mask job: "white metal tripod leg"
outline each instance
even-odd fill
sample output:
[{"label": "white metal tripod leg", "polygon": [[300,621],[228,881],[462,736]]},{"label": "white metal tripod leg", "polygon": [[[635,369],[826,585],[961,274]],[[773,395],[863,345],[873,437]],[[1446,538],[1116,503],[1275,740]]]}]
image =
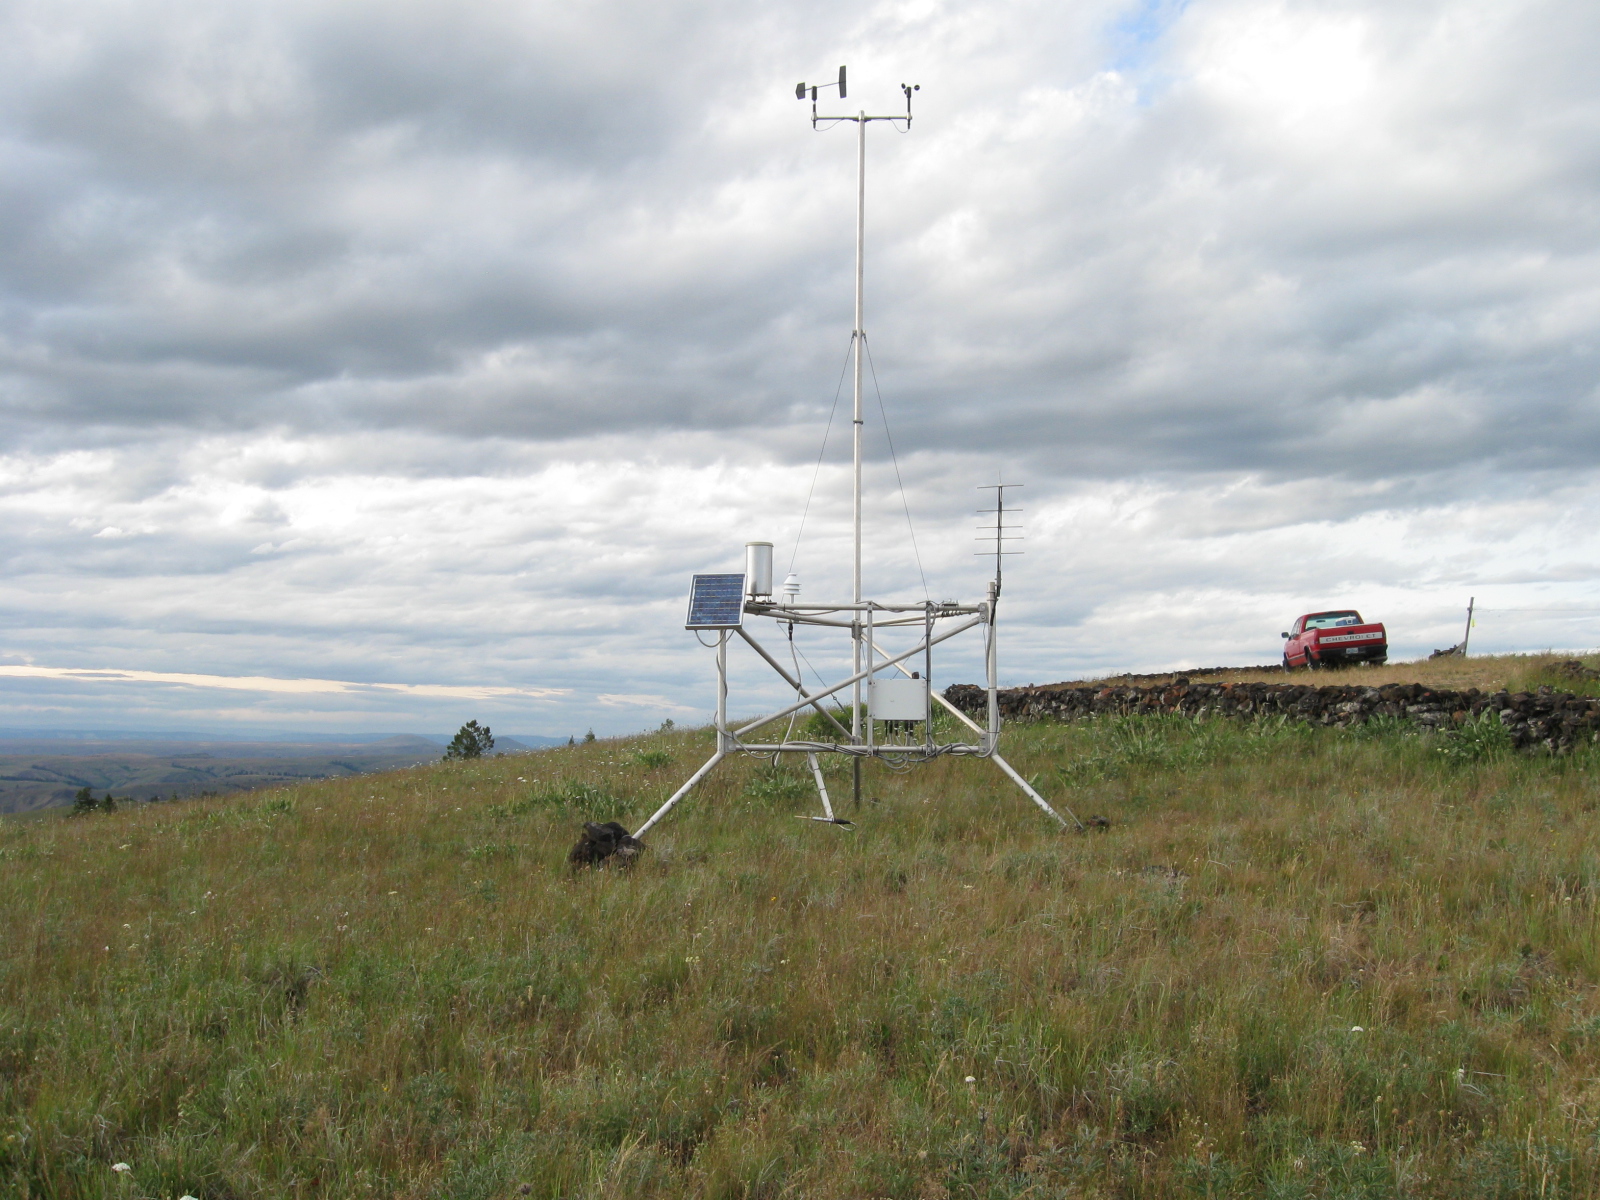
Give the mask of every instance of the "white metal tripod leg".
[{"label": "white metal tripod leg", "polygon": [[[1024,792],[1038,807],[1065,827],[1068,822],[1014,769],[997,752],[989,754],[989,759],[999,766]],[[1067,808],[1067,813],[1080,832],[1084,831],[1085,827],[1079,819]]]},{"label": "white metal tripod leg", "polygon": [[660,820],[666,815],[668,811],[726,756],[724,751],[719,750],[666,801],[655,812],[632,836],[639,839]]},{"label": "white metal tripod leg", "polygon": [[807,757],[821,800],[826,818],[830,822],[834,821],[835,817],[816,753],[808,752]]}]

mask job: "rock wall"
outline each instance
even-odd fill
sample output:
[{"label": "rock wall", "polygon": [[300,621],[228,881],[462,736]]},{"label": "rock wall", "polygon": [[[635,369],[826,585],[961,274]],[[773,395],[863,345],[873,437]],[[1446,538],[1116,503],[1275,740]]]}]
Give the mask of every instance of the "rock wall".
[{"label": "rock wall", "polygon": [[[1600,729],[1600,701],[1541,687],[1534,693],[1431,690],[1420,684],[1395,684],[1379,687],[1254,683],[1208,684],[1180,677],[1171,684],[1145,687],[1059,684],[1000,690],[999,703],[1002,717],[1008,720],[1078,720],[1105,715],[1176,713],[1195,718],[1222,717],[1249,719],[1280,716],[1317,725],[1350,726],[1381,716],[1399,718],[1423,728],[1449,728],[1481,713],[1497,712],[1517,747],[1560,753],[1592,740]],[[976,717],[986,709],[985,690],[973,685],[954,685],[943,693],[948,701]]]}]

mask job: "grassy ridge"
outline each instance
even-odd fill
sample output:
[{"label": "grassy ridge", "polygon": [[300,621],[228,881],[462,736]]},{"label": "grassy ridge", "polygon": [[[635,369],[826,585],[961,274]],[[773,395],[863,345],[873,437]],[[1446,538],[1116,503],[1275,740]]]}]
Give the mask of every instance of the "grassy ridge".
[{"label": "grassy ridge", "polygon": [[[1193,676],[1197,682],[1214,683],[1260,682],[1383,687],[1394,683],[1420,683],[1439,690],[1533,691],[1542,685],[1584,696],[1600,696],[1600,677],[1587,678],[1562,670],[1563,664],[1574,661],[1594,672],[1600,662],[1593,654],[1553,652],[1446,658],[1354,667],[1317,673],[1299,670],[1286,673],[1278,667],[1263,670],[1233,669]],[[1114,685],[1129,678],[1148,683],[1170,681],[1186,673],[1178,670],[1163,676],[1109,676],[1093,681]]]},{"label": "grassy ridge", "polygon": [[794,819],[816,806],[800,773],[731,762],[657,832],[633,873],[568,875],[562,860],[582,817],[639,819],[710,751],[702,730],[71,820],[0,823],[0,1193],[28,1197],[594,1197],[1581,1196],[1600,1189],[1600,1031],[1596,755],[1516,759],[1492,741],[1446,744],[1381,726],[1354,732],[1152,719],[1012,728],[1005,752],[1052,797],[1115,821],[1104,835],[1058,833],[986,763],[947,760],[903,776],[869,768],[870,804],[854,834]]}]

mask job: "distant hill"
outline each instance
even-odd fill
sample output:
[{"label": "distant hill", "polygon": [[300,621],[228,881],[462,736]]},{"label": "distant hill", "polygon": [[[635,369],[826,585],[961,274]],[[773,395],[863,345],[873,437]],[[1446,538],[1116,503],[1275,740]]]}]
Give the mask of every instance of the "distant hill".
[{"label": "distant hill", "polygon": [[[280,741],[224,740],[194,734],[0,729],[0,813],[27,812],[69,804],[82,787],[143,801],[249,790],[317,779],[390,770],[436,760],[450,738],[408,734],[329,737],[295,735]],[[526,753],[567,742],[565,738],[524,735],[496,737],[496,753]]]},{"label": "distant hill", "polygon": [[[49,728],[0,726],[0,753],[26,752],[34,746],[59,751],[66,747],[104,746],[123,750],[135,742],[147,745],[242,745],[257,748],[343,745],[368,746],[404,740],[413,740],[445,747],[454,733],[430,734],[400,733],[322,733],[306,731],[271,731],[258,734],[186,730],[61,730]],[[530,734],[496,735],[496,748],[528,749],[567,744],[568,737]]]}]

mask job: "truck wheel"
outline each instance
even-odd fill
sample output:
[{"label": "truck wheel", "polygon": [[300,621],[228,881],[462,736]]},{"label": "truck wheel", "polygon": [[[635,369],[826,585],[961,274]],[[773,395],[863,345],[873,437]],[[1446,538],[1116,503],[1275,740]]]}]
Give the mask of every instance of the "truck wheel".
[{"label": "truck wheel", "polygon": [[1321,669],[1321,665],[1312,654],[1309,650],[1306,650],[1305,666],[1308,671],[1315,671]]},{"label": "truck wheel", "polygon": [[1288,673],[1292,671],[1292,667],[1286,653],[1282,658],[1282,668],[1285,673]]}]

